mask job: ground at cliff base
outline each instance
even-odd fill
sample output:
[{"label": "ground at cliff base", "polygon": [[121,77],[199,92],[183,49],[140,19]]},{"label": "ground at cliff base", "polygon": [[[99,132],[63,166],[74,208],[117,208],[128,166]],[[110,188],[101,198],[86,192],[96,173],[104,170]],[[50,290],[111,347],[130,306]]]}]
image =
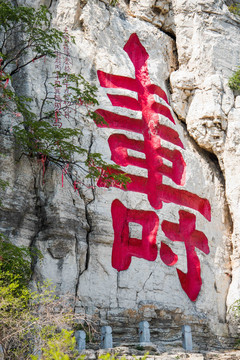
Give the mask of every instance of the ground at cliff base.
[{"label": "ground at cliff base", "polygon": [[184,359],[191,360],[236,360],[240,359],[240,350],[214,351],[208,351],[200,353],[192,353],[180,351],[175,351],[165,352],[160,354],[152,355],[150,354],[146,356],[143,352],[140,354],[141,351],[136,351],[136,349],[130,349],[126,347],[117,347],[119,348],[107,349],[103,350],[103,349],[97,351],[91,350],[84,350],[85,360],[93,360],[101,358],[104,358],[106,354],[111,354],[111,356],[117,360],[122,358],[125,360],[137,359],[156,360],[186,360]]}]

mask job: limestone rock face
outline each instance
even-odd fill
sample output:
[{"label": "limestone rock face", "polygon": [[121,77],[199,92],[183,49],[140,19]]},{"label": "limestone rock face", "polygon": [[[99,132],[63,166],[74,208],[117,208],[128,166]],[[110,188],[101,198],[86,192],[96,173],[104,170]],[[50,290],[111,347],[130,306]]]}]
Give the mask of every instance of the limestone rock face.
[{"label": "limestone rock face", "polygon": [[[128,191],[115,187],[81,186],[79,194],[56,167],[49,164],[43,177],[41,163],[20,155],[16,147],[10,130],[13,120],[6,116],[1,118],[1,139],[0,152],[5,154],[1,159],[1,178],[9,181],[1,210],[1,230],[17,245],[37,246],[45,257],[34,264],[34,282],[50,278],[56,286],[58,293],[71,293],[76,299],[75,310],[98,316],[100,325],[113,325],[114,341],[118,344],[138,341],[137,326],[139,321],[146,320],[150,322],[151,340],[164,350],[172,346],[181,344],[181,325],[191,324],[195,350],[225,346],[230,344],[233,336],[237,334],[237,324],[226,312],[233,302],[240,298],[239,198],[240,100],[228,86],[228,79],[239,64],[240,18],[230,13],[224,0],[166,0],[128,1],[120,0],[116,6],[110,6],[108,0],[61,0],[57,1],[35,1],[34,6],[47,5],[53,15],[53,25],[62,30],[66,28],[75,38],[76,45],[70,45],[70,53],[72,60],[72,71],[81,73],[86,80],[98,87],[98,109],[141,120],[141,111],[112,105],[107,94],[130,96],[137,99],[137,92],[124,89],[108,89],[100,86],[97,71],[135,79],[134,65],[124,48],[132,34],[136,34],[149,56],[147,63],[150,82],[166,92],[169,104],[155,94],[154,100],[168,109],[176,124],[161,113],[158,124],[168,126],[168,134],[172,129],[178,135],[183,147],[175,145],[163,137],[162,146],[167,149],[180,151],[186,165],[186,180],[176,184],[167,176],[163,176],[164,189],[176,189],[176,196],[168,195],[160,208],[152,206],[145,192]],[[116,230],[114,234],[111,206],[117,198],[127,209],[154,213],[159,222],[156,238],[157,254],[155,262],[133,255],[128,269],[119,272],[115,267],[112,254],[113,244],[119,235]],[[135,141],[144,141],[143,133],[96,126],[93,121],[81,117],[70,125],[82,129],[83,135],[79,141],[89,151],[102,153],[106,161],[111,162],[111,153],[108,143],[109,135],[122,134]],[[18,92],[22,88],[36,99],[36,110],[44,93],[43,85],[46,73],[55,71],[55,60],[48,60],[44,63],[31,64],[22,78],[12,84]],[[179,216],[184,212],[196,217],[196,231],[201,232],[207,245],[203,246],[196,233],[192,245],[186,239],[186,232],[190,222],[177,230],[185,234],[181,241],[174,241],[164,231],[164,224],[170,223],[179,224]],[[129,165],[121,168],[129,174],[145,177],[150,176],[145,168]],[[142,227],[132,220],[129,224],[131,238],[142,239]],[[184,288],[190,280],[190,289],[196,285],[201,289],[196,299],[190,299]],[[127,151],[129,156],[146,158],[132,149]],[[168,157],[162,161],[171,173],[172,164]],[[169,253],[177,255],[177,261],[170,263]],[[211,219],[206,214],[207,200],[211,208]],[[181,273],[188,273],[189,279],[180,281]],[[17,3],[32,5],[32,1],[22,0]],[[201,280],[197,274],[200,266]],[[197,201],[201,203],[198,207],[194,207]]]}]

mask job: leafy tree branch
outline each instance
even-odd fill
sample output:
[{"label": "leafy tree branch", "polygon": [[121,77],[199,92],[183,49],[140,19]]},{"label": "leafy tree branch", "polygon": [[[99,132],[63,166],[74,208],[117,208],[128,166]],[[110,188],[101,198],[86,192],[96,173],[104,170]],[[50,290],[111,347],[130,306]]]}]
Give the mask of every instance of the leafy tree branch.
[{"label": "leafy tree branch", "polygon": [[[54,75],[59,79],[58,83],[50,83],[48,76],[44,82],[45,96],[41,102],[40,108],[37,113],[32,110],[33,98],[22,94],[17,94],[11,86],[11,79],[31,63],[44,57],[55,58],[66,41],[74,42],[74,38],[58,30],[51,27],[51,15],[46,7],[42,6],[37,10],[29,7],[19,6],[13,6],[8,0],[0,0],[0,28],[1,32],[0,39],[0,114],[8,114],[13,115],[18,124],[13,127],[13,132],[22,154],[30,157],[44,160],[44,167],[51,163],[55,164],[63,170],[67,164],[83,170],[82,176],[95,179],[103,174],[109,187],[113,181],[125,186],[130,179],[124,176],[115,174],[107,169],[119,169],[119,166],[105,163],[100,154],[88,153],[87,149],[82,148],[78,142],[82,134],[80,130],[66,127],[66,110],[70,117],[73,121],[82,116],[101,121],[105,121],[90,109],[97,105],[96,94],[97,88],[89,84],[81,74],[57,71]],[[54,106],[54,90],[59,86],[62,97],[61,106],[56,110]],[[56,126],[56,119],[60,117],[65,120],[63,126]],[[73,179],[69,172],[63,173],[75,181],[80,179]],[[67,85],[69,91],[63,93]],[[82,113],[85,108],[85,114]]]}]

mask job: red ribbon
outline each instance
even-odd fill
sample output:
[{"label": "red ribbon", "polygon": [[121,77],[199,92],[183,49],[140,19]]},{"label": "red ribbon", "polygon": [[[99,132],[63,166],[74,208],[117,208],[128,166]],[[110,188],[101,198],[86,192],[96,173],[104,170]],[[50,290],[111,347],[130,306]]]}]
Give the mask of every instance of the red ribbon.
[{"label": "red ribbon", "polygon": [[64,174],[65,176],[68,172],[69,164],[66,164],[63,170],[62,171],[62,188],[63,186],[63,180]]}]

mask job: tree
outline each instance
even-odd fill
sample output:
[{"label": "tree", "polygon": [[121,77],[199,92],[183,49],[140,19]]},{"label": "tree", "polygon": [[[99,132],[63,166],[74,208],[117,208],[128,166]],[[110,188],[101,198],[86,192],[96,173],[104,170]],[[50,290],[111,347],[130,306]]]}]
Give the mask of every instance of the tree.
[{"label": "tree", "polygon": [[[97,105],[96,94],[97,88],[89,84],[81,75],[58,71],[50,76],[47,73],[44,84],[45,96],[41,103],[38,113],[31,111],[33,99],[25,94],[19,94],[11,87],[11,80],[33,62],[45,58],[55,58],[66,42],[74,42],[74,38],[65,33],[51,27],[51,14],[44,5],[37,10],[30,7],[12,5],[9,0],[0,0],[0,28],[1,32],[0,41],[0,115],[7,115],[14,116],[17,123],[13,128],[13,135],[20,147],[21,156],[26,156],[41,160],[43,164],[43,173],[48,165],[52,163],[60,167],[64,175],[68,176],[74,184],[75,190],[82,179],[72,177],[72,171],[75,167],[77,172],[81,171],[83,178],[95,179],[102,176],[109,185],[114,181],[124,187],[129,180],[125,175],[114,173],[120,166],[107,164],[99,153],[92,153],[79,145],[78,139],[82,134],[80,130],[72,127],[60,126],[59,117],[64,117],[67,110],[72,121],[76,116],[81,116],[79,110],[85,108],[85,116],[97,121],[105,121],[91,110],[92,106]],[[57,110],[54,106],[54,93],[58,90],[62,91],[63,97]],[[59,82],[51,83],[54,76],[58,78]],[[63,94],[63,88],[67,85],[68,91]],[[63,56],[69,57],[71,55],[62,53]]]}]

